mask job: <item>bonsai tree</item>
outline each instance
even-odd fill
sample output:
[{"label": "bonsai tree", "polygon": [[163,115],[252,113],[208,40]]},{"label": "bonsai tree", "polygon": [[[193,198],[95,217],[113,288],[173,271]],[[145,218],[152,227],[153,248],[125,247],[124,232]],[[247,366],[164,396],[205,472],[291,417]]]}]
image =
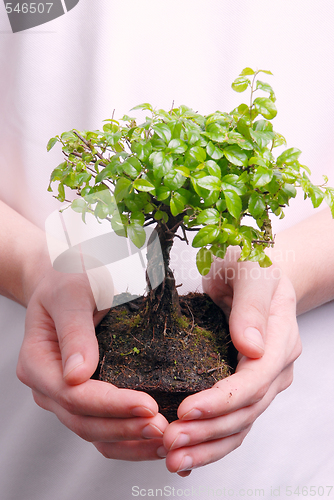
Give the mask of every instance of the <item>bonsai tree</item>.
[{"label": "bonsai tree", "polygon": [[[50,184],[58,182],[57,200],[65,202],[65,188],[75,190],[78,196],[70,205],[73,210],[82,214],[83,220],[89,214],[93,214],[97,220],[108,219],[115,234],[129,238],[139,249],[145,244],[145,227],[154,224],[159,237],[164,263],[164,280],[153,290],[149,281],[145,313],[150,326],[160,324],[165,333],[180,312],[179,300],[172,271],[169,266],[170,253],[175,237],[188,243],[188,232],[195,232],[191,245],[198,249],[196,260],[198,270],[203,276],[208,273],[214,258],[224,258],[227,248],[232,245],[241,247],[240,261],[254,261],[264,268],[272,264],[264,249],[274,244],[271,226],[271,216],[284,217],[284,209],[300,187],[316,208],[325,199],[334,213],[334,190],[326,186],[326,177],[322,186],[316,186],[310,181],[310,170],[299,162],[301,151],[295,148],[285,149],[275,157],[275,148],[286,145],[285,137],[273,130],[272,120],[277,114],[275,94],[271,85],[259,79],[261,75],[272,75],[270,71],[245,68],[232,84],[233,90],[240,93],[247,91],[247,103],[243,103],[229,113],[220,111],[204,116],[184,105],[168,110],[154,109],[148,102],[135,107],[130,111],[145,110],[148,115],[143,123],[137,123],[136,117],[126,115],[119,121],[113,117],[104,121],[103,130],[84,131],[72,130],[50,139],[46,149],[50,150],[59,141],[62,146],[64,160],[51,174]],[[155,256],[153,250],[148,253],[148,269],[155,273]]]}]

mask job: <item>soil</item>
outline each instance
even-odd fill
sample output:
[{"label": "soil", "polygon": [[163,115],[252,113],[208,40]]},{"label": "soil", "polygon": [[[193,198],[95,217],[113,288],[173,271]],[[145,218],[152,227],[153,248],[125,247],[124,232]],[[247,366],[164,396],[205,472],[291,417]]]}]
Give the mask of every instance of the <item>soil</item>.
[{"label": "soil", "polygon": [[212,387],[217,381],[230,375],[235,370],[237,353],[231,341],[225,316],[207,295],[194,293],[179,297],[181,315],[175,314],[171,321],[157,321],[153,324],[147,320],[147,298],[138,297],[125,304],[113,307],[96,329],[100,353],[100,363],[95,377],[113,384],[120,388],[140,390],[148,393],[157,401],[160,411],[170,422],[177,419],[177,409],[182,400],[189,395]]}]

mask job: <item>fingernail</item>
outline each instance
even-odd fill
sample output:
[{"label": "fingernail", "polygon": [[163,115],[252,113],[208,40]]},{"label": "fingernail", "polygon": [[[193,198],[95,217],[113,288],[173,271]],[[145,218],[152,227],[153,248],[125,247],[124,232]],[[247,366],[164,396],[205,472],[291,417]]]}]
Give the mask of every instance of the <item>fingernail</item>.
[{"label": "fingernail", "polygon": [[151,417],[155,415],[149,408],[143,407],[136,407],[131,410],[131,414],[136,417]]},{"label": "fingernail", "polygon": [[186,434],[182,433],[180,433],[175,439],[170,447],[170,450],[177,448],[180,448],[189,444],[190,440],[190,436]]},{"label": "fingernail", "polygon": [[142,436],[147,439],[158,438],[162,437],[163,435],[163,433],[159,428],[152,424],[148,424],[142,431]]},{"label": "fingernail", "polygon": [[182,420],[188,420],[197,419],[201,418],[203,414],[202,413],[200,410],[196,409],[192,409],[181,417]]},{"label": "fingernail", "polygon": [[185,456],[182,461],[180,466],[177,472],[185,471],[188,470],[192,469],[193,465],[193,461],[191,457],[189,456]]},{"label": "fingernail", "polygon": [[250,342],[260,349],[264,351],[264,342],[261,333],[256,328],[252,327],[247,327],[245,331],[244,332],[244,337]]},{"label": "fingernail", "polygon": [[79,366],[84,363],[84,359],[82,355],[80,353],[76,353],[76,354],[71,355],[67,360],[64,367],[63,376],[64,378],[72,371]]},{"label": "fingernail", "polygon": [[166,448],[164,446],[160,446],[157,450],[156,452],[157,454],[160,458],[164,458],[166,457],[168,452]]}]

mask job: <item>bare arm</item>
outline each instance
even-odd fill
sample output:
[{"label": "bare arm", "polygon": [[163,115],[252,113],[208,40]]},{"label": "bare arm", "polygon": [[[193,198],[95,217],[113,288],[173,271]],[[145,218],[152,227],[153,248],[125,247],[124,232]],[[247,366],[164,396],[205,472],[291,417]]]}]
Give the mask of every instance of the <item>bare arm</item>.
[{"label": "bare arm", "polygon": [[0,294],[5,296],[27,307],[27,305],[34,290],[39,282],[51,268],[50,260],[48,256],[45,235],[42,231],[27,220],[0,200],[0,229],[1,233],[0,240]]},{"label": "bare arm", "polygon": [[275,247],[271,252],[271,257],[290,279],[295,289],[297,301],[297,313],[300,314],[329,301],[334,298],[334,221],[331,216],[330,210],[327,208],[277,235]]}]

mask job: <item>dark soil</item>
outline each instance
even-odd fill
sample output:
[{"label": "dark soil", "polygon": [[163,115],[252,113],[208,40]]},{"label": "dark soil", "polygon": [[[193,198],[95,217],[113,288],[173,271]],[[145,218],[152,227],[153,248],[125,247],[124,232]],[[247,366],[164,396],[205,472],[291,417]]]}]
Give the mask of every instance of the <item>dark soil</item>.
[{"label": "dark soil", "polygon": [[146,309],[147,303],[145,298],[139,297],[128,303],[112,308],[96,330],[100,353],[100,363],[96,376],[101,380],[109,382],[119,387],[144,391],[151,395],[158,403],[160,412],[170,421],[177,420],[177,409],[182,400],[190,394],[209,388],[219,380],[228,376],[235,370],[237,353],[231,341],[225,317],[220,308],[216,306],[208,296],[196,293],[180,296],[181,316],[175,314],[173,320],[160,324],[156,321],[154,327],[147,319]]}]

